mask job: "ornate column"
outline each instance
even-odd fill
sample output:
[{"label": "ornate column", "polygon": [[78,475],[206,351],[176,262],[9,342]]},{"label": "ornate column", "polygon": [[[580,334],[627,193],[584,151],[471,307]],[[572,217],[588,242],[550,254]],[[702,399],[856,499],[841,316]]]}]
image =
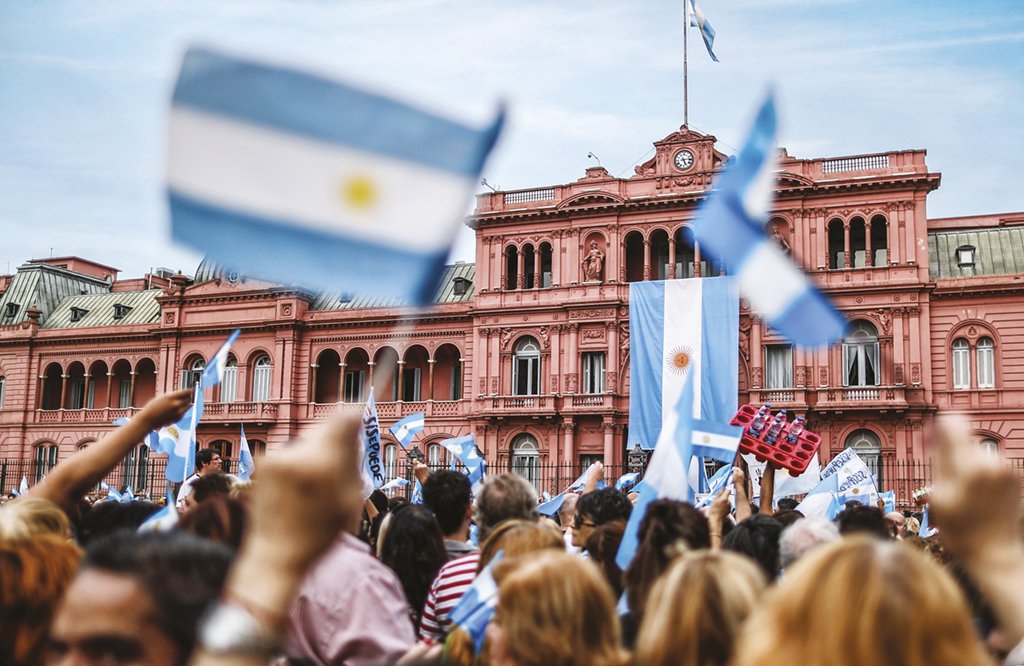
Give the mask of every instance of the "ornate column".
[{"label": "ornate column", "polygon": [[563,432],[563,443],[562,454],[563,462],[567,464],[571,464],[572,460],[570,456],[574,453],[574,440],[573,433],[575,426],[571,417],[565,419],[561,425]]},{"label": "ornate column", "polygon": [[871,220],[869,218],[865,220],[865,240],[866,256],[865,267],[873,267],[873,253],[871,233]]},{"label": "ornate column", "polygon": [[668,279],[675,279],[676,253],[675,237],[673,233],[668,240],[669,243],[668,258],[669,265],[668,270]]},{"label": "ornate column", "polygon": [[607,366],[605,370],[605,390],[610,393],[615,393],[617,389],[618,372],[619,364],[619,342],[617,322],[614,319],[606,323],[606,336],[608,348],[607,355]]},{"label": "ornate column", "polygon": [[393,393],[397,401],[403,401],[404,395],[404,368],[406,361],[400,358],[397,362],[398,367],[397,380],[397,385]]},{"label": "ornate column", "polygon": [[702,277],[701,264],[701,256],[700,251],[699,244],[695,242],[694,245],[694,277]]},{"label": "ornate column", "polygon": [[521,249],[517,251],[517,264],[516,287],[518,289],[523,289],[524,283],[524,277],[525,264],[524,253]]},{"label": "ornate column", "polygon": [[763,373],[762,369],[763,357],[763,352],[761,344],[761,322],[751,314],[750,343],[751,389],[761,389],[763,384],[762,379]]},{"label": "ornate column", "polygon": [[575,323],[568,324],[568,347],[569,351],[564,368],[566,379],[564,387],[564,393],[578,393],[577,380],[579,365],[578,352],[578,333],[579,325]]},{"label": "ornate column", "polygon": [[64,409],[65,405],[66,386],[67,386],[68,375],[61,373],[62,381],[60,394],[59,409]]},{"label": "ornate column", "polygon": [[650,263],[651,259],[650,254],[650,239],[644,239],[644,259],[643,278],[645,281],[651,279],[651,268]]},{"label": "ornate column", "polygon": [[[374,387],[374,371],[376,363],[373,359],[368,360],[367,381],[370,387]],[[368,390],[365,384],[361,387],[360,395],[364,396],[368,396]],[[379,396],[375,396],[375,400],[379,399]]]},{"label": "ornate column", "polygon": [[43,401],[45,388],[45,375],[38,375],[38,387],[36,399],[36,410],[42,409],[43,405]]},{"label": "ornate column", "polygon": [[[105,403],[108,408],[112,407],[111,402],[111,396],[112,386],[113,380],[115,376],[113,372],[108,372],[107,375],[106,398],[106,403]],[[117,406],[120,407],[120,404]]]},{"label": "ornate column", "polygon": [[138,373],[134,369],[130,373],[131,378],[130,385],[129,406],[134,408],[135,404],[136,377]]},{"label": "ornate column", "polygon": [[337,402],[344,402],[344,393],[345,377],[347,370],[347,363],[342,360],[339,364],[338,398]]},{"label": "ornate column", "polygon": [[318,363],[313,363],[309,365],[311,369],[310,374],[310,382],[308,396],[309,396],[308,403],[316,403],[316,390],[318,374]]},{"label": "ornate column", "polygon": [[606,418],[603,422],[604,436],[603,448],[604,464],[609,465],[614,464],[614,438],[615,424],[611,420]]},{"label": "ornate column", "polygon": [[850,227],[848,219],[843,221],[844,235],[844,263],[843,268],[850,268],[852,264],[851,263],[850,250],[851,246],[850,237]]},{"label": "ornate column", "polygon": [[436,362],[436,359],[428,359],[428,399],[432,401],[435,399],[434,380],[434,370]]},{"label": "ornate column", "polygon": [[83,401],[82,399],[83,408],[91,408],[88,404],[89,390],[91,380],[92,382],[92,377],[89,372],[84,373],[83,394]]}]

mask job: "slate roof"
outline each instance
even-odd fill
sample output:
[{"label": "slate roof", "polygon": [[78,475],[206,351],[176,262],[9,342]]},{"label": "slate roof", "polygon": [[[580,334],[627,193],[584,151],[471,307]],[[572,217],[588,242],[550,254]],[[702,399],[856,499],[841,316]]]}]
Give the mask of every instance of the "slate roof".
[{"label": "slate roof", "polygon": [[[148,290],[117,292],[69,297],[62,301],[42,325],[42,329],[71,328],[80,328],[158,323],[160,316],[160,305],[155,299],[162,292],[161,288]],[[121,318],[115,318],[115,305],[128,306]],[[84,312],[78,321],[72,321],[74,307]]]},{"label": "slate roof", "polygon": [[[998,228],[928,233],[929,272],[931,279],[942,279],[991,275],[1008,275],[1024,272],[1024,227],[1003,227]],[[963,246],[971,246],[975,247],[974,266],[959,267],[957,249]]]},{"label": "slate roof", "polygon": [[[45,323],[49,317],[65,299],[71,296],[109,292],[111,286],[106,281],[50,265],[29,263],[19,266],[8,288],[0,297],[0,325],[9,325],[18,324],[26,320],[26,313],[32,305],[36,305],[41,312],[41,322]],[[8,304],[18,304],[13,312],[13,316],[9,316]]]}]

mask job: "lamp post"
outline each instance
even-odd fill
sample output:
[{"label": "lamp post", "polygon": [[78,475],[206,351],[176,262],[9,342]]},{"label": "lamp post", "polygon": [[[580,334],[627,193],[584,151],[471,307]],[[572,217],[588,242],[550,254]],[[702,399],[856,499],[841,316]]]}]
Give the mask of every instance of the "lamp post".
[{"label": "lamp post", "polygon": [[627,467],[630,472],[642,473],[647,463],[648,457],[647,452],[643,450],[638,442],[627,452]]}]

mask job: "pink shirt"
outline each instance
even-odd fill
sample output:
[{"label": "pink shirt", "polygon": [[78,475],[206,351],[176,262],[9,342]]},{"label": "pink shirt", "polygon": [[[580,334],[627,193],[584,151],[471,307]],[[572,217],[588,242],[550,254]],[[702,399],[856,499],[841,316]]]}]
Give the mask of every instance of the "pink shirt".
[{"label": "pink shirt", "polygon": [[439,641],[444,638],[450,627],[449,615],[475,578],[480,557],[479,552],[473,552],[445,564],[439,571],[428,593],[419,628],[419,636],[421,640],[430,640]]},{"label": "pink shirt", "polygon": [[393,571],[373,557],[368,546],[350,534],[344,533],[307,576],[289,611],[290,620],[284,651],[289,657],[309,659],[318,664],[343,664],[353,666],[375,666],[396,661],[415,643],[415,633],[408,612],[408,605],[401,585]]}]

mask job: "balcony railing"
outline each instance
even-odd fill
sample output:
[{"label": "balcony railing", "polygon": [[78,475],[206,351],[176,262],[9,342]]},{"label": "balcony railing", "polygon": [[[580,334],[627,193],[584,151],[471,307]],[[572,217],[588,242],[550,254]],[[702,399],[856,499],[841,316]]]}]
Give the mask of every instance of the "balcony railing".
[{"label": "balcony railing", "polygon": [[[428,401],[405,402],[401,401],[395,402],[388,401],[376,403],[379,418],[388,420],[401,418],[405,416],[419,412],[424,412],[425,418],[449,416],[461,416],[464,412],[463,405],[466,401],[458,400],[437,401],[427,400]],[[341,408],[362,409],[362,403],[315,403],[310,405],[307,413],[309,418],[319,419],[324,418]]]},{"label": "balcony railing", "polygon": [[110,424],[116,419],[129,417],[140,411],[140,408],[101,408],[99,409],[74,409],[38,410],[34,412],[36,423],[93,423]]},{"label": "balcony railing", "polygon": [[213,416],[230,420],[239,419],[247,419],[270,420],[276,419],[278,411],[278,405],[274,403],[262,402],[206,402],[204,406],[204,417]]}]

